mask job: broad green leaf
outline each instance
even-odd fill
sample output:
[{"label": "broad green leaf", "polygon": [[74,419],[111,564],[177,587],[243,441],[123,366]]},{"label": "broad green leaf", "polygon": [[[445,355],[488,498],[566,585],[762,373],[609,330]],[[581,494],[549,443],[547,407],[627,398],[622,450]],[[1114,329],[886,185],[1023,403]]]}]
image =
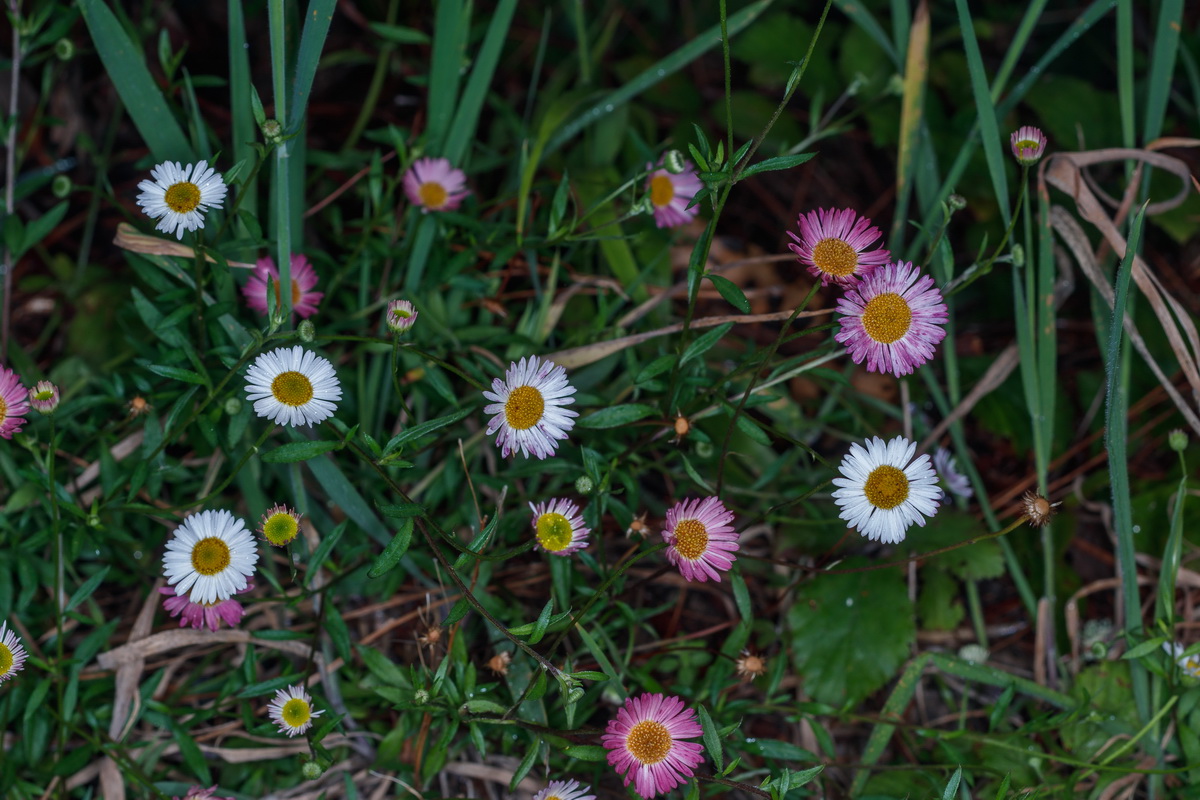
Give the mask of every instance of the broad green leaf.
[{"label": "broad green leaf", "polygon": [[705,277],[709,279],[724,299],[743,313],[749,313],[750,305],[742,290],[735,283],[720,275],[709,273]]},{"label": "broad green leaf", "polygon": [[608,750],[601,746],[597,745],[568,745],[563,748],[563,752],[570,757],[583,761],[594,762],[603,762],[607,760]]},{"label": "broad green leaf", "polygon": [[657,409],[651,406],[642,404],[624,404],[601,409],[589,415],[578,418],[576,422],[577,427],[587,429],[605,429],[619,427],[627,425],[658,413]]},{"label": "broad green leaf", "polygon": [[[886,683],[904,661],[915,638],[912,607],[903,573],[898,569],[823,574],[800,586],[795,601],[787,615],[787,624],[791,633],[790,646],[798,673],[803,676],[805,689],[817,701],[839,706],[856,704]],[[840,570],[868,564],[864,559],[851,559],[839,564]]]},{"label": "broad green leaf", "polygon": [[763,172],[788,169],[807,162],[817,154],[814,152],[769,158],[752,165],[742,172],[740,179],[744,179]]}]

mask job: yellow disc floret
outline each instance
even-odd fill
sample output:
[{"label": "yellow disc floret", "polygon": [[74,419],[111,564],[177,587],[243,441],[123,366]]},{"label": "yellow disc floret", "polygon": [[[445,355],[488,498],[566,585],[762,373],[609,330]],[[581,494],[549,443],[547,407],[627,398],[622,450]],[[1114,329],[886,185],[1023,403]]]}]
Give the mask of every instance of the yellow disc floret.
[{"label": "yellow disc floret", "polygon": [[215,575],[226,569],[231,564],[231,553],[229,547],[222,539],[215,537],[208,537],[199,541],[192,550],[191,559],[193,568],[202,575],[209,576]]},{"label": "yellow disc floret", "polygon": [[278,546],[284,546],[296,538],[299,528],[296,517],[285,511],[280,511],[269,516],[263,525],[263,534],[270,544]]},{"label": "yellow disc floret", "polygon": [[626,747],[629,753],[643,765],[651,765],[659,763],[665,759],[671,750],[672,740],[669,732],[663,724],[653,720],[643,720],[635,725],[630,731],[626,739]]},{"label": "yellow disc floret", "polygon": [[864,493],[867,499],[873,506],[885,510],[894,508],[902,504],[909,497],[909,481],[904,472],[896,467],[884,464],[871,471],[864,485]]},{"label": "yellow disc floret", "polygon": [[561,551],[571,544],[574,537],[574,531],[569,521],[564,515],[557,513],[545,513],[539,516],[536,526],[536,538],[540,545],[548,551],[555,552]]},{"label": "yellow disc floret", "polygon": [[545,406],[544,398],[540,391],[532,386],[522,385],[512,390],[505,405],[505,415],[508,425],[512,428],[518,430],[527,430],[537,424],[542,418]]},{"label": "yellow disc floret", "polygon": [[873,298],[866,305],[861,317],[864,330],[871,339],[881,344],[891,344],[903,338],[910,328],[912,320],[912,310],[906,300],[896,293],[884,293]]},{"label": "yellow disc floret", "polygon": [[276,400],[286,405],[294,407],[303,406],[313,398],[313,385],[307,376],[295,371],[286,371],[281,373],[272,381],[271,390]]},{"label": "yellow disc floret", "polygon": [[281,715],[284,722],[291,728],[299,728],[309,721],[312,715],[310,706],[306,701],[300,698],[293,698],[283,705]]},{"label": "yellow disc floret", "polygon": [[12,668],[14,663],[14,657],[12,651],[7,645],[0,643],[0,678],[6,676]]},{"label": "yellow disc floret", "polygon": [[697,519],[685,519],[678,522],[674,530],[674,549],[685,559],[694,560],[706,552],[709,539],[706,526]]},{"label": "yellow disc floret", "polygon": [[815,265],[824,273],[838,277],[844,277],[854,273],[858,265],[858,256],[857,251],[842,239],[834,238],[824,238],[813,247],[812,258]]},{"label": "yellow disc floret", "polygon": [[439,183],[433,181],[422,183],[418,190],[418,194],[424,206],[433,209],[438,209],[446,204],[448,197],[448,193],[444,186]]},{"label": "yellow disc floret", "polygon": [[651,179],[650,186],[650,197],[652,204],[659,208],[667,205],[674,199],[675,193],[675,189],[674,185],[669,177],[665,175],[656,175]]},{"label": "yellow disc floret", "polygon": [[180,182],[169,187],[164,194],[164,199],[167,206],[173,211],[180,214],[184,214],[194,211],[199,206],[201,199],[201,192],[198,186],[190,182]]}]

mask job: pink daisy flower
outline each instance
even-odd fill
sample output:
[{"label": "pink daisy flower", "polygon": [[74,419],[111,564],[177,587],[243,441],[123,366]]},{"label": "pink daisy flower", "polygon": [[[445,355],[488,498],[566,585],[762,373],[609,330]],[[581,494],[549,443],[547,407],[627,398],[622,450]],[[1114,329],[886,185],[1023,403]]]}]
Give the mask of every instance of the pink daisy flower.
[{"label": "pink daisy flower", "polygon": [[[290,276],[292,305],[293,311],[305,319],[316,313],[318,306],[324,293],[312,291],[318,283],[318,277],[314,268],[303,254],[292,254]],[[267,276],[271,276],[277,308],[281,306],[280,283],[279,272],[272,258],[265,257],[257,260],[255,270],[243,289],[248,306],[258,312],[264,314],[268,313]]]},{"label": "pink daisy flower", "polygon": [[1023,126],[1011,134],[1010,141],[1011,149],[1014,156],[1021,165],[1026,166],[1036,163],[1043,156],[1047,143],[1047,138],[1040,129],[1032,126]]},{"label": "pink daisy flower", "polygon": [[195,786],[191,787],[183,798],[174,797],[174,800],[236,800],[232,797],[217,797],[212,794],[217,790],[217,786],[215,785],[206,789],[199,786]]},{"label": "pink daisy flower", "polygon": [[555,454],[558,440],[566,440],[578,413],[563,407],[574,402],[575,388],[569,384],[564,368],[533,355],[518,362],[511,362],[504,381],[493,379],[492,391],[483,391],[484,398],[493,401],[483,409],[485,414],[494,415],[486,428],[487,435],[498,432],[496,442],[505,458],[519,451],[527,457],[531,454],[542,460]]},{"label": "pink daisy flower", "polygon": [[595,800],[595,794],[587,794],[590,790],[590,786],[582,786],[575,780],[567,781],[553,781],[544,789],[534,795],[533,800]]},{"label": "pink daisy flower", "polygon": [[859,216],[851,209],[820,209],[798,217],[800,236],[787,232],[796,243],[787,245],[808,268],[809,273],[821,280],[823,286],[832,283],[847,285],[856,277],[861,278],[889,262],[890,252],[885,249],[868,250],[882,235],[869,218]]},{"label": "pink daisy flower", "polygon": [[537,547],[553,555],[566,556],[586,547],[588,543],[587,538],[590,531],[584,524],[579,508],[574,502],[566,499],[553,499],[536,505],[532,503],[528,504],[533,512],[532,526],[535,531]]},{"label": "pink daisy flower", "polygon": [[966,498],[973,497],[973,492],[970,483],[969,478],[958,471],[956,460],[949,449],[942,447],[938,447],[933,458],[934,467],[938,475],[945,484],[950,493]]},{"label": "pink daisy flower", "polygon": [[687,580],[703,582],[709,579],[720,582],[720,571],[728,571],[736,557],[739,535],[730,524],[735,517],[716,496],[700,500],[682,501],[668,510],[663,537],[669,546],[666,552],[667,558]]},{"label": "pink daisy flower", "polygon": [[897,262],[875,271],[848,287],[845,296],[838,301],[837,311],[844,315],[840,321],[841,328],[834,338],[847,346],[854,363],[859,364],[866,360],[868,372],[890,372],[897,377],[909,374],[933,356],[934,348],[946,335],[942,327],[948,320],[948,309],[930,276],[921,276],[919,270],[907,262]]},{"label": "pink daisy flower", "polygon": [[447,158],[421,158],[413,162],[403,179],[403,187],[410,202],[422,208],[423,214],[432,211],[455,210],[471,192],[465,188],[466,182],[465,172],[453,167]]},{"label": "pink daisy flower", "polygon": [[609,723],[600,741],[608,751],[607,761],[619,775],[623,775],[625,787],[633,782],[636,793],[648,800],[683,783],[694,774],[695,769],[703,760],[701,744],[680,740],[702,736],[702,729],[693,710],[685,707],[683,701],[676,697],[659,694],[644,694],[636,698],[630,698]]},{"label": "pink daisy flower", "polygon": [[[229,627],[236,627],[240,622],[245,612],[243,606],[231,597],[224,600],[219,600],[209,603],[193,603],[187,595],[178,595],[172,586],[160,587],[159,592],[165,596],[162,607],[173,617],[180,617],[180,627],[189,626],[196,629],[208,628],[215,633],[223,620]],[[248,583],[246,587],[234,593],[241,594],[248,592],[254,588],[253,583]]]},{"label": "pink daisy flower", "polygon": [[666,228],[684,225],[697,216],[698,206],[688,207],[694,197],[703,188],[703,184],[698,177],[691,161],[683,159],[683,170],[677,174],[668,171],[661,160],[657,166],[652,163],[647,163],[647,169],[655,170],[648,176],[646,185],[657,227]]},{"label": "pink daisy flower", "polygon": [[29,411],[28,393],[16,374],[9,368],[0,366],[0,437],[11,439],[13,434],[21,430],[26,420],[22,415]]}]

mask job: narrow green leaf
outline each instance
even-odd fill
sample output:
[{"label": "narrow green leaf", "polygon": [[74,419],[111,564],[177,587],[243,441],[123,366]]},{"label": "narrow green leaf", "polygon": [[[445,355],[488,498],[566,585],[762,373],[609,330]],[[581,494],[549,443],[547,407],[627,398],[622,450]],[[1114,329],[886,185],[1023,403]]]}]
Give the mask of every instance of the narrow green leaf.
[{"label": "narrow green leaf", "polygon": [[304,684],[303,676],[296,674],[290,674],[273,678],[268,680],[246,686],[236,696],[243,699],[271,694],[295,684]]},{"label": "narrow green leaf", "polygon": [[766,446],[770,446],[770,439],[766,433],[751,419],[743,414],[739,414],[736,418],[735,424],[738,429],[759,444]]},{"label": "narrow green leaf", "polygon": [[145,65],[144,57],[103,0],[80,0],[79,6],[97,51],[112,82],[136,127],[157,162],[171,160],[195,162],[196,155]]},{"label": "narrow green leaf", "polygon": [[469,6],[460,0],[442,0],[437,5],[428,85],[426,144],[430,151],[440,154],[444,146],[454,110],[458,101],[461,68],[465,53],[470,23]]},{"label": "narrow green leaf", "polygon": [[288,109],[288,120],[289,134],[298,131],[302,123],[311,89],[336,4],[336,0],[309,0],[308,7],[297,55],[294,77]]},{"label": "narrow green leaf", "polygon": [[953,774],[946,787],[943,794],[943,800],[954,800],[961,780],[962,770],[960,765]]},{"label": "narrow green leaf", "polygon": [[637,384],[643,383],[669,370],[673,365],[677,358],[675,354],[666,354],[658,357],[642,368],[636,377],[634,382]]},{"label": "narrow green leaf", "polygon": [[578,760],[590,762],[603,762],[607,760],[608,750],[601,746],[597,745],[568,745],[563,748],[563,752],[568,756]]},{"label": "narrow green leaf", "polygon": [[207,379],[195,371],[183,368],[164,365],[157,365],[149,364],[145,367],[152,372],[161,376],[193,384],[202,385],[207,385]]},{"label": "narrow green leaf", "polygon": [[734,283],[725,277],[711,273],[705,276],[710,280],[724,299],[743,313],[749,313],[750,305],[742,290]]},{"label": "narrow green leaf", "polygon": [[651,406],[642,404],[624,404],[601,409],[591,414],[578,418],[575,427],[587,429],[605,429],[619,427],[627,425],[658,413],[657,409]]},{"label": "narrow green leaf", "polygon": [[810,152],[769,158],[752,165],[742,172],[738,179],[739,181],[762,172],[784,170],[803,164],[815,157],[816,152]]},{"label": "narrow green leaf", "polygon": [[733,570],[729,574],[731,586],[735,600],[735,604],[743,621],[748,623],[753,621],[753,610],[749,593],[744,577],[737,570]]},{"label": "narrow green leaf", "polygon": [[723,767],[723,752],[718,729],[714,724],[707,710],[703,705],[698,705],[697,709],[699,720],[702,727],[702,738],[705,748],[719,773]]},{"label": "narrow green leaf", "polygon": [[1164,637],[1157,637],[1141,643],[1130,649],[1122,655],[1122,659],[1127,660],[1133,660],[1142,658],[1147,655],[1153,653],[1162,652],[1162,645],[1168,640]]},{"label": "narrow green leaf", "polygon": [[551,619],[553,606],[553,599],[547,601],[534,624],[534,628],[529,638],[529,644],[536,644],[543,638],[547,627]]},{"label": "narrow green leaf", "polygon": [[455,604],[447,616],[445,623],[446,626],[450,626],[462,620],[471,609],[469,602],[464,598],[460,598]]},{"label": "narrow green leaf", "polygon": [[724,337],[733,326],[734,322],[727,322],[708,331],[695,339],[684,352],[680,360],[681,367],[689,361],[703,354],[716,345],[719,340]]},{"label": "narrow green leaf", "polygon": [[375,560],[367,573],[369,578],[377,578],[389,572],[400,560],[410,547],[413,538],[414,522],[412,518],[405,518],[399,530],[381,554]]},{"label": "narrow green leaf", "polygon": [[71,596],[63,612],[68,612],[72,610],[89,597],[93,593],[103,580],[110,570],[110,566],[106,566],[86,580]]},{"label": "narrow green leaf", "polygon": [[474,413],[474,408],[462,410],[446,416],[415,425],[410,426],[393,437],[384,447],[384,456],[389,455],[405,443],[419,438],[452,424]]},{"label": "narrow green leaf", "polygon": [[516,0],[502,0],[491,13],[489,25],[482,44],[476,52],[474,64],[453,118],[442,154],[454,164],[458,164],[463,160],[470,142],[474,140],[478,119],[502,51],[517,4]]},{"label": "narrow green leaf", "polygon": [[[526,754],[515,771],[510,781],[509,792],[515,794],[517,786],[532,769],[539,753],[542,749],[543,741],[540,737],[535,737]],[[539,679],[545,686],[545,673],[539,673]],[[533,701],[532,692],[528,698]]]},{"label": "narrow green leaf", "polygon": [[319,440],[319,441],[294,442],[281,445],[276,448],[261,455],[261,460],[265,463],[291,463],[305,461],[342,447],[342,443],[338,441]]},{"label": "narrow green leaf", "polygon": [[424,517],[426,513],[424,507],[416,503],[408,503],[392,504],[378,503],[377,505],[381,513],[391,518],[402,519],[414,517]]},{"label": "narrow green leaf", "polygon": [[992,100],[981,54],[967,0],[955,0],[959,18],[960,26],[980,133],[993,190],[1004,224],[1008,225],[1011,215],[1007,178],[1004,171],[1002,143],[995,106]]},{"label": "narrow green leaf", "polygon": [[45,238],[62,220],[67,212],[68,202],[64,200],[57,204],[37,218],[30,221],[26,227],[18,250],[9,256],[14,261]]}]

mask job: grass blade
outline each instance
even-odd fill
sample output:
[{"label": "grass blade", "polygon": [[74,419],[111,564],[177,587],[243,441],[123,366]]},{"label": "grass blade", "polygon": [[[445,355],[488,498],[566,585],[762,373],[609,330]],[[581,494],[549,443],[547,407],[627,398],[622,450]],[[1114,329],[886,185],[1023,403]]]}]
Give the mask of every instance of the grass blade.
[{"label": "grass blade", "polygon": [[1146,84],[1148,92],[1143,131],[1143,144],[1148,143],[1159,137],[1162,131],[1178,50],[1182,22],[1183,0],[1165,0],[1161,3],[1153,44],[1150,50],[1152,59],[1150,71]]},{"label": "grass blade", "polygon": [[297,54],[289,108],[289,132],[299,131],[315,75],[336,4],[336,0],[310,0]]},{"label": "grass blade", "polygon": [[[244,16],[241,0],[228,0],[228,31],[230,103],[232,122],[231,136],[232,158],[234,163],[252,160],[256,156],[251,145],[257,138],[250,94],[251,81]],[[258,213],[257,178],[250,179],[250,170],[244,170],[239,192],[242,197],[240,208],[255,217]]]},{"label": "grass blade", "polygon": [[493,15],[461,99],[453,118],[442,154],[454,164],[461,163],[469,143],[473,140],[480,113],[500,56],[517,5],[516,0],[503,0]]},{"label": "grass blade", "polygon": [[971,86],[976,106],[979,129],[993,188],[1004,224],[1008,225],[1011,215],[1007,181],[1004,170],[1002,147],[996,112],[991,96],[979,46],[966,0],[956,0]]},{"label": "grass blade", "polygon": [[895,47],[875,17],[865,8],[864,4],[853,0],[834,0],[837,7],[850,19],[860,26],[880,47],[898,68],[900,65],[900,57]]},{"label": "grass blade", "polygon": [[195,153],[145,65],[143,55],[131,40],[103,0],[81,0],[80,8],[100,58],[131,118],[157,163],[168,160],[190,162],[197,160]]},{"label": "grass blade", "polygon": [[438,4],[433,43],[428,92],[428,122],[426,130],[426,149],[438,154],[442,152],[458,97],[460,67],[466,45],[466,39],[469,26],[469,11],[460,0],[442,0]]}]

